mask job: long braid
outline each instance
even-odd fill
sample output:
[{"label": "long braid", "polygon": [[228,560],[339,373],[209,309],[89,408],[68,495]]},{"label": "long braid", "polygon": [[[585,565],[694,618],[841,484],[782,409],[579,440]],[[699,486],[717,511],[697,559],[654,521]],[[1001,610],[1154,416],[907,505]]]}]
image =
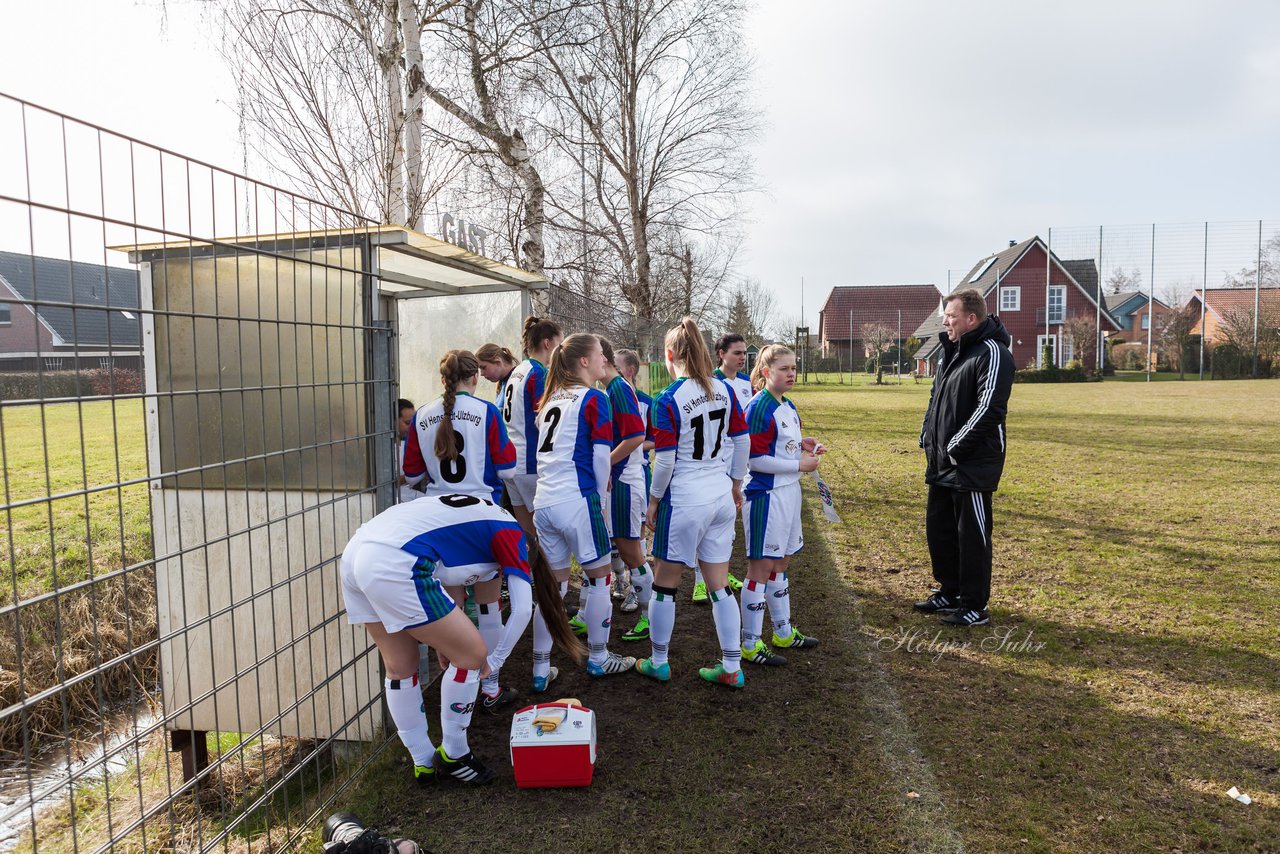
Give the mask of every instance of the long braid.
[{"label": "long braid", "polygon": [[443,418],[436,434],[433,451],[439,460],[456,460],[458,453],[456,438],[453,426],[453,414],[455,409],[458,384],[476,375],[479,370],[479,362],[475,355],[465,350],[449,350],[440,361],[440,374],[444,390],[442,398],[443,408]]}]

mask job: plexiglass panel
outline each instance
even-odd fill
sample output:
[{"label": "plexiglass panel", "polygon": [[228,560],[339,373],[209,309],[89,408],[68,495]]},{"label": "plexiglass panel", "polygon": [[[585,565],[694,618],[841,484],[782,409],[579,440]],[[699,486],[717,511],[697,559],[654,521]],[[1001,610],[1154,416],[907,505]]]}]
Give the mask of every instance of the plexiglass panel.
[{"label": "plexiglass panel", "polygon": [[[439,360],[447,350],[455,348],[475,350],[488,341],[508,347],[517,359],[521,358],[520,336],[523,322],[521,293],[506,292],[398,300],[397,307],[398,351],[401,395],[421,406],[443,393],[439,377]],[[481,379],[477,394],[487,399],[496,398],[496,386]]]}]

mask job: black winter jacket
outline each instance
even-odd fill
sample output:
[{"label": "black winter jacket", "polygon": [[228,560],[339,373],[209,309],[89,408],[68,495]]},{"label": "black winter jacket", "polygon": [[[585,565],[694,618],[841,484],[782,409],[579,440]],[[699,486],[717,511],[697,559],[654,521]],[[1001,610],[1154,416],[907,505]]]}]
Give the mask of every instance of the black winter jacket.
[{"label": "black winter jacket", "polygon": [[1005,421],[1014,372],[1013,358],[1008,346],[1012,339],[996,315],[989,315],[979,326],[963,335],[958,343],[952,343],[945,332],[940,334],[942,350],[921,432],[920,445],[927,455],[926,482],[958,490],[991,492],[997,489],[1004,465],[1006,448]]}]

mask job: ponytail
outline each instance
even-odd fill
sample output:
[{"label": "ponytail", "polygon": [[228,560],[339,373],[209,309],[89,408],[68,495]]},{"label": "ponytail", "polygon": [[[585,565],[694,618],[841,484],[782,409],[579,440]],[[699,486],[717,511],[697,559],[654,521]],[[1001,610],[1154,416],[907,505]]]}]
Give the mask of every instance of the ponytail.
[{"label": "ponytail", "polygon": [[509,349],[495,343],[487,343],[475,350],[475,355],[480,362],[501,363],[510,368],[516,366],[517,360]]},{"label": "ponytail", "polygon": [[691,317],[686,316],[679,325],[669,330],[665,338],[665,348],[672,353],[673,361],[681,365],[686,375],[698,383],[709,398],[714,396],[714,387],[712,381],[712,364],[702,332]]},{"label": "ponytail", "polygon": [[468,350],[449,350],[440,361],[439,366],[441,379],[444,386],[443,401],[444,415],[434,441],[434,453],[439,460],[456,460],[458,453],[455,433],[452,424],[458,384],[477,375],[479,371],[479,361],[475,355]]},{"label": "ponytail", "polygon": [[547,559],[536,539],[529,537],[529,556],[533,582],[533,592],[536,604],[556,646],[580,665],[585,658],[585,647],[573,632],[568,621],[558,583],[552,572]]},{"label": "ponytail", "polygon": [[597,335],[604,356],[607,362],[616,369],[615,354],[610,341],[603,336]]},{"label": "ponytail", "polygon": [[560,389],[582,384],[579,374],[579,359],[590,355],[602,339],[592,333],[576,333],[564,339],[552,353],[547,371],[544,393],[539,403],[539,409]]},{"label": "ponytail", "polygon": [[531,315],[525,319],[522,334],[522,342],[526,355],[538,349],[544,341],[563,336],[562,329],[550,318],[541,318]]},{"label": "ponytail", "polygon": [[766,383],[763,371],[765,367],[771,367],[780,358],[786,356],[794,356],[793,351],[782,344],[772,344],[767,346],[759,353],[751,374],[751,383],[754,390],[759,391],[763,389]]}]

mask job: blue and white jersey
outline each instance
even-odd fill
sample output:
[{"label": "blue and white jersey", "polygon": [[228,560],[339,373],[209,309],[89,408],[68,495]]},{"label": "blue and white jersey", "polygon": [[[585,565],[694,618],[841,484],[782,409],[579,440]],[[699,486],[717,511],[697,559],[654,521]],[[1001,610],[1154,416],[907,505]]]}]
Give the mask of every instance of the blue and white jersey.
[{"label": "blue and white jersey", "polygon": [[537,418],[538,404],[544,393],[546,374],[546,368],[536,360],[524,359],[509,375],[504,386],[501,413],[506,424],[508,436],[516,451],[516,474],[536,474],[536,452],[538,432]]},{"label": "blue and white jersey", "polygon": [[739,404],[745,412],[747,406],[755,394],[749,374],[738,372],[732,377],[726,376],[718,367],[713,373],[716,378],[723,380],[733,389]]},{"label": "blue and white jersey", "polygon": [[[613,447],[617,447],[621,442],[638,436],[643,438],[646,433],[646,421],[641,413],[638,398],[630,384],[620,374],[610,382],[606,390],[611,409],[613,428]],[[641,487],[645,485],[643,466],[645,456],[642,447],[638,446],[629,456],[612,467],[610,479],[614,482],[622,482],[632,486]]]},{"label": "blue and white jersey", "polygon": [[600,390],[579,385],[561,389],[542,401],[538,417],[539,425],[538,442],[536,447],[538,479],[537,493],[534,500],[536,510],[579,499],[594,493],[606,494],[607,484],[597,483],[594,465],[595,445],[602,444],[611,448],[613,443],[613,429],[611,411],[608,399]]},{"label": "blue and white jersey", "polygon": [[[635,389],[640,415],[646,426],[645,442],[650,442],[654,441],[652,425],[649,415],[653,404],[653,398],[642,390]],[[648,494],[652,477],[652,473],[649,453],[642,448],[642,466],[644,474],[646,496]]]},{"label": "blue and white jersey", "polygon": [[436,565],[432,574],[441,584],[448,586],[464,585],[499,570],[505,575],[530,582],[531,575],[525,534],[517,521],[500,507],[487,500],[465,495],[425,496],[415,501],[393,506],[362,525],[355,534],[365,540],[397,548]]},{"label": "blue and white jersey", "polygon": [[711,378],[712,394],[708,395],[698,382],[681,377],[667,387],[654,402],[650,413],[656,453],[676,453],[670,484],[662,498],[676,504],[707,504],[731,489],[731,483],[725,458],[733,455],[733,438],[747,433],[747,426],[734,392],[725,381]]},{"label": "blue and white jersey", "polygon": [[747,406],[746,419],[751,435],[750,458],[753,464],[758,458],[771,457],[774,462],[767,467],[772,471],[761,471],[750,465],[744,484],[744,495],[749,498],[763,494],[777,487],[800,482],[799,464],[802,454],[802,428],[800,416],[791,400],[785,396],[781,402],[766,389],[757,393]]},{"label": "blue and white jersey", "polygon": [[500,501],[502,485],[498,471],[512,468],[516,463],[514,447],[508,439],[505,426],[495,405],[463,392],[456,394],[450,427],[455,432],[455,447],[460,451],[456,460],[440,460],[434,452],[436,437],[444,420],[444,405],[442,397],[415,412],[413,428],[407,438],[404,465],[405,475],[416,476],[426,472],[427,484],[424,490],[428,495],[459,493]]}]

